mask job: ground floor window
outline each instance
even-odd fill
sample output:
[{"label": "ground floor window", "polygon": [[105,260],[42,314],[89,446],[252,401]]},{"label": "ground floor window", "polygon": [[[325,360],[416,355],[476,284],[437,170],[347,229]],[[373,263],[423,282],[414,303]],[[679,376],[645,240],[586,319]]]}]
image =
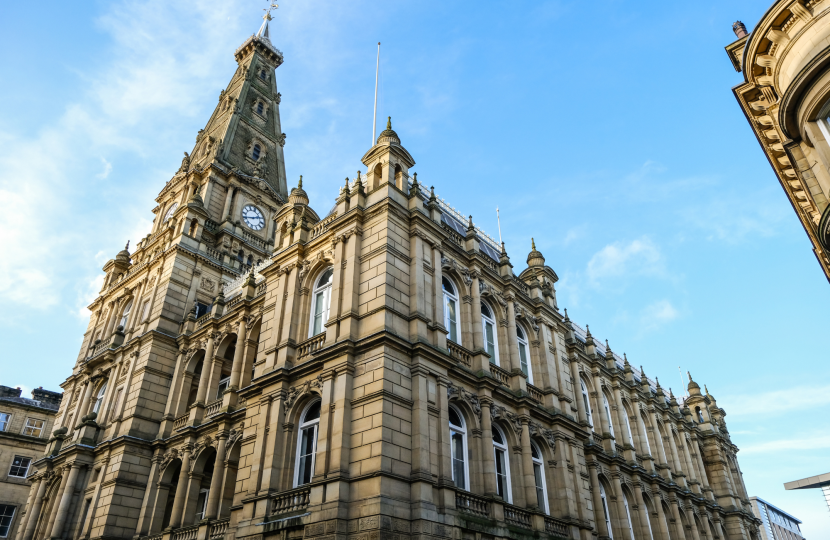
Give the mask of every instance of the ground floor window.
[{"label": "ground floor window", "polygon": [[0,538],[4,538],[9,536],[12,521],[15,513],[16,507],[11,505],[0,505]]}]

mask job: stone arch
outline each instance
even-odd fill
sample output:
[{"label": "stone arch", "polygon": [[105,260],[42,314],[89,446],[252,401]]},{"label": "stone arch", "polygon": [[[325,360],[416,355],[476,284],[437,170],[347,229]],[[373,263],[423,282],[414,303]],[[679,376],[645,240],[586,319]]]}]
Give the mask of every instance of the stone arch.
[{"label": "stone arch", "polygon": [[378,162],[372,170],[371,189],[373,190],[378,188],[382,182],[382,165]]},{"label": "stone arch", "polygon": [[471,430],[476,429],[481,429],[481,409],[477,394],[473,394],[460,387],[453,386],[448,388],[448,401],[461,413],[464,418],[469,435],[471,435]]},{"label": "stone arch", "polygon": [[250,383],[254,376],[253,372],[261,334],[262,320],[262,313],[258,313],[252,317],[248,325],[245,347],[244,357],[240,381],[240,388],[246,388]]},{"label": "stone arch", "polygon": [[166,461],[162,461],[162,469],[157,486],[156,498],[153,510],[153,517],[151,525],[151,532],[156,533],[169,526],[175,495],[182,472],[182,462],[178,455],[178,451],[174,450],[165,455]]},{"label": "stone arch", "polygon": [[198,390],[198,386],[202,371],[209,368],[205,359],[205,350],[200,348],[193,351],[190,354],[185,360],[185,365],[182,374],[181,391],[179,394],[179,402],[175,410],[175,415],[179,416],[184,413],[186,409],[196,401],[196,397]]},{"label": "stone arch", "polygon": [[296,423],[299,419],[299,415],[311,399],[322,397],[322,374],[315,378],[310,379],[289,388],[284,404],[286,422]]}]

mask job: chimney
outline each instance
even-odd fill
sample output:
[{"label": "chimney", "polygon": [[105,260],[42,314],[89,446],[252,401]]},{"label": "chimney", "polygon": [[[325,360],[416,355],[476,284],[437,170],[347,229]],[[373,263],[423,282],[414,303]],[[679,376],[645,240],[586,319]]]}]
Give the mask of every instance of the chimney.
[{"label": "chimney", "polygon": [[740,21],[736,21],[732,26],[734,32],[738,39],[742,38],[748,35],[745,25]]},{"label": "chimney", "polygon": [[15,398],[20,397],[21,393],[21,389],[19,387],[15,389],[10,387],[0,385],[0,398]]},{"label": "chimney", "polygon": [[62,393],[45,390],[40,387],[32,391],[32,398],[37,401],[39,401],[41,406],[45,408],[57,410],[59,407],[63,395]]}]

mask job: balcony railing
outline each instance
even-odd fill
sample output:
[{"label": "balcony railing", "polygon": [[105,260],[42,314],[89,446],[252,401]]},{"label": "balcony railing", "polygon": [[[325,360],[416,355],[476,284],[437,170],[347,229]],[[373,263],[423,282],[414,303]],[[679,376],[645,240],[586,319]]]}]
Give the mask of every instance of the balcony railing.
[{"label": "balcony railing", "polygon": [[243,230],[242,233],[245,240],[263,250],[265,249],[265,241],[258,237],[248,232]]},{"label": "balcony railing", "polygon": [[545,517],[545,531],[551,534],[566,538],[569,538],[569,526],[564,522],[554,518],[549,517]]},{"label": "balcony railing", "polygon": [[530,398],[540,403],[544,402],[544,395],[540,389],[530,384],[527,384],[527,390]]},{"label": "balcony railing", "polygon": [[302,510],[309,506],[310,498],[310,487],[303,487],[291,491],[278,494],[272,498],[272,515],[282,514]]},{"label": "balcony railing", "polygon": [[211,523],[208,536],[209,540],[222,540],[224,537],[229,525],[230,518],[225,518]]},{"label": "balcony railing", "polygon": [[174,430],[177,430],[182,428],[185,427],[189,418],[189,412],[182,415],[174,420]]},{"label": "balcony railing", "polygon": [[309,356],[314,352],[322,348],[325,342],[326,333],[323,332],[301,343],[297,346],[296,355],[297,362],[304,359]]},{"label": "balcony railing", "polygon": [[451,356],[456,360],[468,368],[472,368],[472,354],[467,351],[462,347],[454,342],[448,340],[447,345]]},{"label": "balcony railing", "polygon": [[224,261],[223,260],[223,255],[221,251],[217,249],[211,247],[207,247],[206,250],[207,255],[212,258],[220,262]]},{"label": "balcony railing", "polygon": [[461,512],[484,518],[489,518],[489,502],[485,499],[478,497],[467,492],[460,492],[456,491],[456,509]]},{"label": "balcony railing", "polygon": [[512,505],[504,504],[504,510],[505,522],[511,525],[527,529],[532,529],[532,522],[530,513]]},{"label": "balcony railing", "polygon": [[175,530],[172,535],[172,540],[197,540],[199,525],[194,525],[192,526],[186,527]]},{"label": "balcony railing", "polygon": [[337,214],[334,214],[324,219],[313,227],[310,235],[310,239],[313,239],[321,235],[328,230],[328,225],[338,217]]},{"label": "balcony railing", "polygon": [[504,385],[509,387],[510,376],[508,372],[497,366],[491,363],[490,366],[490,370],[492,374],[500,384]]},{"label": "balcony railing", "polygon": [[218,414],[222,407],[223,401],[222,396],[220,398],[210,403],[206,406],[205,413],[205,417],[210,417]]}]

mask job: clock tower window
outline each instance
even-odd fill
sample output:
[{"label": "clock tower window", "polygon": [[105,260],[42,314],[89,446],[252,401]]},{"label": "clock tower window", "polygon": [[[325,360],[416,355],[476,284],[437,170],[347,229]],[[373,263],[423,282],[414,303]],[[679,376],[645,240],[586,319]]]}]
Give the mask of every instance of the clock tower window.
[{"label": "clock tower window", "polygon": [[259,144],[257,144],[253,146],[252,157],[254,160],[258,160],[260,156],[261,152],[261,148]]}]

